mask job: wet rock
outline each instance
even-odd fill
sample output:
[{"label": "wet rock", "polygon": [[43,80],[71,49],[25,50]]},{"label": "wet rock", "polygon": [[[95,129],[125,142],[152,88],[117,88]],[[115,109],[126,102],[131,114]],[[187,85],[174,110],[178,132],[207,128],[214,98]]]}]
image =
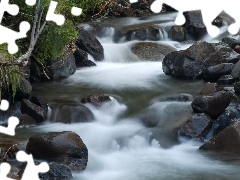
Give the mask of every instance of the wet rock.
[{"label": "wet rock", "polygon": [[204,96],[199,96],[194,99],[191,105],[194,112],[199,113],[205,113],[211,117],[216,117],[222,113],[229,105],[231,100],[231,95],[227,92],[223,91],[219,91],[210,95]]},{"label": "wet rock", "polygon": [[50,163],[49,164],[49,171],[46,173],[40,173],[39,176],[40,180],[72,180],[73,178],[72,174],[69,168],[68,167],[61,164],[57,164],[57,163],[52,162]]},{"label": "wet rock", "polygon": [[134,54],[144,60],[151,60],[153,61],[162,60],[167,54],[171,52],[176,51],[176,49],[168,45],[160,44],[149,42],[140,42],[133,45],[132,44],[131,50]]},{"label": "wet rock", "polygon": [[206,83],[200,93],[202,95],[209,95],[217,92],[218,90],[219,92],[219,85],[216,83]]},{"label": "wet rock", "polygon": [[152,41],[157,41],[161,40],[160,34],[160,30],[159,29],[154,27],[150,27],[148,30],[148,39]]},{"label": "wet rock", "polygon": [[219,16],[217,16],[212,23],[214,25],[218,27],[222,27],[224,22],[225,22],[223,18]]},{"label": "wet rock", "polygon": [[173,52],[165,56],[162,63],[164,65],[162,66],[164,74],[170,75],[174,77],[186,79],[193,79],[202,78],[204,69],[205,67],[203,63],[199,61],[194,61],[190,58],[187,56],[186,56],[184,51],[175,51],[177,52]]},{"label": "wet rock", "polygon": [[233,49],[237,46],[235,45],[240,45],[240,41],[233,38],[227,37],[226,37],[222,39],[222,43],[223,42],[227,44]]},{"label": "wet rock", "polygon": [[191,35],[197,39],[199,39],[208,33],[206,27],[203,22],[202,15],[200,10],[195,10],[197,11],[188,11],[183,13],[185,17],[186,20],[186,24],[185,22],[184,26]]},{"label": "wet rock", "polygon": [[237,81],[234,85],[234,90],[237,95],[240,95],[240,80],[238,83]]},{"label": "wet rock", "polygon": [[23,101],[22,99],[21,105],[21,109],[20,107],[22,114],[26,114],[33,118],[33,119],[37,121],[36,122],[40,123],[46,120],[47,116],[47,114],[45,110],[41,107],[37,105],[26,99],[24,99]]},{"label": "wet rock", "polygon": [[96,37],[94,35],[83,28],[79,28],[79,37],[76,43],[76,44],[80,50],[81,49],[87,52],[93,56],[95,61],[100,61],[104,59],[104,51],[103,47]]},{"label": "wet rock", "polygon": [[240,45],[236,45],[234,48],[234,51],[240,54]]},{"label": "wet rock", "polygon": [[234,125],[229,126],[215,136],[207,142],[200,147],[199,149],[204,150],[221,151],[225,152],[240,153],[240,123],[239,121],[233,124]]},{"label": "wet rock", "polygon": [[85,60],[87,61],[84,61],[78,64],[78,67],[92,67],[97,65],[92,61],[90,60]]},{"label": "wet rock", "polygon": [[48,113],[48,105],[47,102],[41,97],[39,96],[35,97],[37,96],[32,96],[30,100],[31,102],[43,108],[46,114]]},{"label": "wet rock", "polygon": [[67,50],[62,56],[57,58],[51,59],[47,61],[48,71],[47,73],[49,78],[52,80],[57,80],[66,78],[69,76],[74,74],[76,70],[75,58],[70,50]]},{"label": "wet rock", "polygon": [[237,117],[237,114],[234,112],[230,110],[227,110],[225,111],[214,121],[213,126],[213,135],[217,135],[217,134],[228,126],[232,124]]},{"label": "wet rock", "polygon": [[91,95],[87,97],[85,97],[80,101],[83,103],[89,103],[97,107],[99,107],[103,104],[102,103],[106,102],[111,101],[111,99],[108,95],[104,95],[105,94],[101,95]]},{"label": "wet rock", "polygon": [[230,75],[225,75],[221,76],[218,80],[217,83],[221,85],[230,85],[235,83],[235,79]]},{"label": "wet rock", "polygon": [[19,119],[20,122],[19,123],[18,127],[22,127],[35,126],[36,124],[36,122],[33,118],[26,114],[22,114]]},{"label": "wet rock", "polygon": [[206,69],[204,73],[204,79],[208,81],[217,81],[220,77],[224,75],[228,75],[231,74],[232,71],[234,67],[234,64],[230,63],[223,63],[213,66],[211,66],[207,68]]},{"label": "wet rock", "polygon": [[238,61],[234,67],[234,68],[231,73],[231,75],[234,77],[232,78],[239,79],[240,77],[240,61]]},{"label": "wet rock", "polygon": [[87,61],[88,60],[88,56],[87,52],[81,49],[77,48],[76,47],[76,51],[75,49],[73,56],[74,55],[77,68],[78,66],[79,68],[79,63],[80,65],[83,61]]},{"label": "wet rock", "polygon": [[69,124],[70,123],[89,122],[93,121],[94,117],[92,112],[86,107],[80,104],[73,105],[63,104],[65,105],[53,104],[50,106],[52,110],[51,119],[50,117],[51,121],[56,122],[65,123]]},{"label": "wet rock", "polygon": [[163,2],[162,8],[162,12],[179,12],[177,10],[168,5],[164,3]]},{"label": "wet rock", "polygon": [[24,99],[25,98],[29,98],[31,95],[32,91],[32,87],[29,81],[27,80],[22,76],[21,75],[19,82],[19,90],[17,90],[16,94],[15,99],[20,100]]},{"label": "wet rock", "polygon": [[198,138],[202,137],[208,133],[211,129],[212,123],[212,121],[210,117],[204,113],[200,113],[202,114],[196,114],[189,118],[182,126],[180,130],[180,134],[186,136],[193,138]]},{"label": "wet rock", "polygon": [[168,32],[168,37],[173,40],[176,41],[180,42],[185,41],[186,41],[186,34],[187,32],[185,28],[180,26],[172,26]]},{"label": "wet rock", "polygon": [[64,164],[68,166],[71,170],[76,170],[80,171],[85,169],[87,165],[88,157],[88,150],[86,146],[83,142],[79,135],[73,132],[52,132],[50,133],[40,134],[33,136],[30,137],[26,147],[27,152],[32,153],[33,157],[40,158],[45,160],[52,161]]},{"label": "wet rock", "polygon": [[125,35],[123,34],[119,36],[126,36],[126,39],[127,41],[136,40],[142,41],[147,40],[157,41],[161,40],[161,37],[159,29],[155,27],[146,27],[142,28],[136,28],[128,30]]}]

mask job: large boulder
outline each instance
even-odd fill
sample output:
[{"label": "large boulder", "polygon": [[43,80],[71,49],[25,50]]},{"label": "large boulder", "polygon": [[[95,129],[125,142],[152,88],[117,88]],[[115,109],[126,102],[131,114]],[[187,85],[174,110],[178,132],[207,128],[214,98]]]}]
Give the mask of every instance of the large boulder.
[{"label": "large boulder", "polygon": [[47,103],[42,97],[38,96],[32,96],[30,100],[31,102],[43,108],[47,115],[48,111],[48,104]]},{"label": "large boulder", "polygon": [[75,52],[74,50],[74,55],[77,68],[78,67],[88,67],[95,66],[97,65],[93,62],[89,60],[88,61],[88,56],[87,52],[83,51],[82,49],[76,48]]},{"label": "large boulder", "polygon": [[133,44],[131,48],[132,53],[133,53],[137,56],[143,60],[148,60],[157,61],[162,60],[165,56],[171,52],[176,51],[176,49],[171,46],[163,44],[154,43],[150,42],[138,42],[140,43]]},{"label": "large boulder", "polygon": [[27,152],[31,153],[34,157],[39,158],[50,161],[52,161],[60,163],[67,165],[70,169],[80,171],[85,169],[87,165],[88,157],[88,150],[86,146],[83,142],[79,135],[73,132],[49,132],[51,133],[40,134],[33,136],[30,137],[26,147]]},{"label": "large boulder", "polygon": [[66,78],[69,76],[74,74],[76,70],[75,58],[74,57],[73,53],[69,50],[68,50],[64,52],[64,53],[61,57],[49,59],[47,62],[48,70],[47,74],[50,79],[53,80],[57,80],[61,79]]},{"label": "large boulder", "polygon": [[188,136],[194,138],[198,138],[202,137],[208,133],[211,129],[212,123],[212,121],[210,117],[204,113],[200,113],[202,114],[195,114],[188,119],[182,126],[180,130],[180,134],[183,135]]},{"label": "large boulder", "polygon": [[231,97],[232,99],[230,92],[223,91],[219,91],[210,95],[203,96],[199,96],[194,99],[191,105],[192,105],[192,109],[197,113],[205,113],[211,117],[216,117],[222,113],[229,105],[231,101]]},{"label": "large boulder", "polygon": [[192,45],[192,46],[185,50],[173,52],[168,54],[163,60],[163,70],[165,74],[180,78],[189,78],[193,79],[198,78],[202,78],[204,73],[209,66],[213,66],[218,65],[222,63],[232,63],[234,64],[238,62],[240,58],[240,54],[237,53],[231,49],[228,45],[221,42],[219,43],[210,43],[199,41]]},{"label": "large boulder", "polygon": [[237,122],[230,126],[229,126],[215,136],[207,142],[200,147],[201,150],[206,150],[219,151],[236,153],[240,153],[240,121],[237,121]]},{"label": "large boulder", "polygon": [[50,118],[52,122],[69,123],[88,122],[89,122],[93,121],[94,117],[92,112],[86,107],[80,104],[63,104],[65,105],[55,103],[55,104],[50,105],[50,106],[52,110],[51,118]]},{"label": "large boulder", "polygon": [[79,36],[77,41],[76,44],[78,47],[79,48],[87,52],[93,56],[96,61],[100,61],[104,59],[104,51],[103,47],[96,37],[94,35],[83,28],[79,28]]},{"label": "large boulder", "polygon": [[41,107],[33,103],[30,100],[24,99],[21,101],[21,109],[20,107],[22,114],[26,114],[33,118],[35,120],[39,123],[45,121],[47,117],[47,112]]}]

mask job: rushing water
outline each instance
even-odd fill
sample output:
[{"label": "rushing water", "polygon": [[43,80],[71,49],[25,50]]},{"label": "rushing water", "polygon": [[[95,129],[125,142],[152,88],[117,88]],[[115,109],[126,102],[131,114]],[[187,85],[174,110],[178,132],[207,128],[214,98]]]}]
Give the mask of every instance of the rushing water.
[{"label": "rushing water", "polygon": [[[19,130],[19,137],[25,138],[40,132],[63,131],[73,131],[79,134],[88,148],[89,154],[88,166],[84,172],[74,174],[75,179],[80,180],[170,180],[174,179],[209,180],[213,179],[224,180],[228,179],[235,180],[240,179],[240,157],[234,155],[222,153],[213,153],[201,152],[198,149],[202,142],[183,139],[179,139],[176,130],[191,114],[191,107],[190,105],[192,98],[198,94],[204,82],[200,80],[198,81],[185,81],[174,79],[164,74],[162,70],[161,63],[162,59],[156,62],[141,61],[138,57],[131,53],[130,47],[134,42],[127,42],[115,43],[112,41],[116,26],[131,24],[137,24],[155,22],[159,26],[166,28],[172,25],[175,15],[168,16],[158,16],[141,20],[130,18],[124,21],[120,19],[118,23],[114,20],[105,21],[115,26],[104,29],[108,31],[98,39],[102,42],[105,52],[105,58],[103,62],[96,62],[96,67],[78,69],[74,75],[65,80],[58,82],[53,82],[34,85],[34,91],[35,95],[42,95],[49,103],[56,102],[62,103],[79,102],[85,96],[93,94],[109,94],[114,100],[105,104],[100,109],[87,105],[94,114],[95,121],[90,123],[65,124],[47,123],[43,125],[26,130]],[[166,37],[165,41],[160,42],[176,47],[178,49],[184,49],[190,46],[170,41]],[[179,101],[179,97],[188,97],[185,100]],[[213,40],[206,36],[206,40]],[[93,27],[84,25],[90,29]]]}]

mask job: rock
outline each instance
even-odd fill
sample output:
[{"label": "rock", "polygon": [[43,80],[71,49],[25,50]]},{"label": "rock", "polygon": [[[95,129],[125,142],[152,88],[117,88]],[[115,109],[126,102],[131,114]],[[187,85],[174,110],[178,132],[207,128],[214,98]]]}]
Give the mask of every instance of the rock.
[{"label": "rock", "polygon": [[230,110],[226,110],[214,121],[213,126],[213,134],[214,136],[218,134],[221,131],[234,122],[234,119],[238,118],[237,117],[236,113]]},{"label": "rock", "polygon": [[49,171],[46,173],[40,173],[39,176],[40,180],[72,180],[73,178],[72,174],[69,168],[68,167],[61,164],[58,164],[54,162],[50,162],[52,163],[49,163]]},{"label": "rock", "polygon": [[234,90],[237,95],[240,95],[240,81],[239,81],[235,83],[234,86]]},{"label": "rock", "polygon": [[207,30],[206,27],[203,22],[202,15],[200,10],[196,10],[194,11],[188,11],[183,13],[185,17],[186,21],[184,25],[184,26],[191,35],[197,39],[202,39],[200,38],[207,34]]},{"label": "rock", "polygon": [[159,44],[150,42],[138,42],[140,43],[133,44],[131,48],[132,53],[139,57],[140,58],[144,60],[148,60],[157,61],[162,60],[167,54],[171,52],[176,51],[176,49],[168,45]]},{"label": "rock", "polygon": [[[126,40],[128,41],[135,40],[143,41],[146,40],[157,41],[161,40],[161,35],[159,29],[155,27],[153,27],[149,26],[151,27],[146,27],[140,28],[142,27],[138,28],[139,27],[128,30],[125,34],[121,34],[121,35],[119,34],[120,37],[122,36],[126,36]],[[117,32],[119,33],[121,32]]]},{"label": "rock", "polygon": [[38,97],[32,96],[30,101],[35,104],[43,108],[46,114],[48,113],[48,105],[46,101],[41,97],[37,96]]},{"label": "rock", "polygon": [[235,83],[235,79],[230,75],[225,75],[221,76],[218,80],[217,83],[221,85],[230,85]]},{"label": "rock", "polygon": [[49,70],[47,74],[51,80],[57,80],[66,78],[69,76],[74,74],[76,70],[75,58],[70,50],[69,50],[65,52],[64,53],[61,57],[60,57],[48,60],[47,62],[48,70]]},{"label": "rock", "polygon": [[40,123],[46,120],[47,116],[47,114],[45,110],[41,107],[33,103],[26,99],[24,99],[23,101],[22,99],[21,105],[21,109],[20,107],[22,114],[26,114],[33,118],[33,119],[37,121],[36,122]]},{"label": "rock", "polygon": [[189,79],[193,79],[202,78],[204,69],[205,67],[203,63],[199,61],[194,61],[190,58],[187,56],[186,56],[184,51],[177,51],[167,54],[163,60],[162,64],[163,72],[168,75],[170,75],[177,78]]},{"label": "rock", "polygon": [[20,122],[17,127],[22,127],[35,126],[36,124],[36,122],[33,118],[26,114],[22,114],[20,118],[19,119]]},{"label": "rock", "polygon": [[104,51],[103,47],[96,37],[94,35],[83,28],[79,28],[79,36],[77,41],[76,44],[78,47],[79,48],[87,52],[93,56],[95,61],[100,61],[104,59]]},{"label": "rock", "polygon": [[224,19],[222,17],[218,16],[217,16],[212,23],[214,25],[218,27],[222,27],[224,22]]},{"label": "rock", "polygon": [[177,26],[172,26],[168,32],[168,37],[174,41],[183,42],[181,41],[186,41],[186,35],[187,31],[186,31],[185,27]]},{"label": "rock", "polygon": [[234,51],[240,54],[240,45],[236,45],[234,49]]},{"label": "rock", "polygon": [[32,92],[32,87],[29,81],[27,80],[22,76],[21,75],[19,82],[19,86],[20,84],[19,88],[16,93],[15,99],[20,100],[24,99],[25,97],[26,99],[30,97]]},{"label": "rock", "polygon": [[[16,155],[19,150],[16,146],[17,145],[12,144],[0,143],[0,157],[3,162],[4,162],[8,159],[16,159]],[[7,156],[4,157],[5,153]]]},{"label": "rock", "polygon": [[77,68],[78,66],[79,68],[79,63],[80,65],[83,61],[87,61],[88,60],[88,56],[87,52],[84,51],[84,50],[77,48],[76,47],[76,51],[75,49],[73,56],[74,55]]},{"label": "rock", "polygon": [[234,125],[229,126],[222,131],[207,142],[200,147],[199,149],[202,150],[206,150],[219,151],[235,153],[240,153],[240,123],[239,121],[233,124]]},{"label": "rock", "polygon": [[240,61],[238,61],[234,67],[231,73],[232,77],[236,79],[239,79],[240,77]]},{"label": "rock", "polygon": [[216,117],[222,113],[229,105],[231,100],[231,95],[227,92],[223,91],[219,91],[210,95],[204,96],[199,96],[194,99],[191,105],[194,112],[199,113],[205,113],[211,117]]},{"label": "rock", "polygon": [[85,60],[87,61],[84,61],[78,64],[78,67],[91,67],[96,66],[96,64],[90,60]]},{"label": "rock", "polygon": [[219,85],[216,83],[206,83],[200,93],[202,95],[209,95],[217,92],[218,90],[219,92]]},{"label": "rock", "polygon": [[148,40],[153,41],[157,41],[161,40],[160,34],[160,30],[158,28],[154,27],[150,27],[149,29],[148,27]]},{"label": "rock", "polygon": [[83,103],[89,103],[95,106],[95,107],[99,107],[103,104],[102,103],[106,102],[111,101],[111,98],[109,96],[102,94],[104,95],[91,95],[87,97],[85,97],[80,101]]},{"label": "rock", "polygon": [[234,67],[234,64],[230,63],[222,63],[217,65],[211,66],[207,68],[206,69],[204,73],[204,79],[208,81],[217,81],[220,77],[224,75],[228,75],[231,74],[232,71]]},{"label": "rock", "polygon": [[168,5],[164,3],[163,2],[162,8],[162,12],[179,12],[177,10]]},{"label": "rock", "polygon": [[186,136],[188,136],[192,138],[198,138],[202,137],[208,133],[211,129],[212,123],[212,121],[210,117],[204,113],[200,113],[202,114],[196,114],[190,117],[182,126],[180,130],[180,134]]},{"label": "rock", "polygon": [[86,146],[83,142],[79,135],[73,132],[49,132],[51,133],[40,134],[33,136],[30,137],[26,147],[27,152],[31,153],[34,157],[39,158],[50,161],[52,161],[64,164],[68,166],[71,170],[76,170],[80,171],[85,169],[87,165],[88,157],[88,150]]},{"label": "rock", "polygon": [[89,122],[93,121],[94,117],[92,112],[86,107],[82,105],[78,104],[79,105],[71,105],[63,104],[65,105],[52,104],[51,106],[52,112],[50,120],[54,122],[67,123],[72,123],[85,122]]},{"label": "rock", "polygon": [[226,37],[222,39],[222,43],[223,42],[227,44],[233,49],[237,46],[235,45],[240,45],[240,41],[233,38],[227,37]]}]

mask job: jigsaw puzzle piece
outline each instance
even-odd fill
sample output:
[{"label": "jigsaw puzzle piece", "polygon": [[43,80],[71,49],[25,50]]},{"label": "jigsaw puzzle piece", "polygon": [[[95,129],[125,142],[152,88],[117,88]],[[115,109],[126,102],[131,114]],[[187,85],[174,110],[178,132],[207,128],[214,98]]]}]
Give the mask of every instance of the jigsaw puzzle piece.
[{"label": "jigsaw puzzle piece", "polygon": [[7,177],[8,173],[10,172],[11,166],[7,163],[1,163],[0,166],[0,180],[14,180],[14,179]]},{"label": "jigsaw puzzle piece", "polygon": [[57,7],[58,2],[54,1],[50,1],[52,2],[50,3],[46,18],[47,21],[52,21],[56,22],[56,24],[60,26],[64,24],[65,20],[65,17],[63,15],[59,14],[55,14],[55,11]]},{"label": "jigsaw puzzle piece", "polygon": [[30,180],[28,179],[35,180],[39,180],[39,178],[38,174],[40,173],[44,173],[49,171],[49,165],[45,162],[40,163],[39,165],[35,165],[32,155],[29,155],[27,154],[23,151],[19,151],[16,156],[17,160],[21,162],[27,162],[27,165],[25,169],[21,180]]}]

